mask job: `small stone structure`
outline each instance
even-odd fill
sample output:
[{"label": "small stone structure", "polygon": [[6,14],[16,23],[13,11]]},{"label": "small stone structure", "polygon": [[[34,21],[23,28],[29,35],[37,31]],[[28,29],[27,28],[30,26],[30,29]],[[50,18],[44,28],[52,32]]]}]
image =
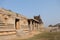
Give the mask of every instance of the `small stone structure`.
[{"label": "small stone structure", "polygon": [[[7,10],[3,8],[0,8],[0,35],[5,35],[12,34],[16,34],[16,33],[20,34],[24,33],[28,31],[28,32],[35,31],[39,31],[43,29],[42,25],[43,26],[42,20],[39,18],[40,19],[35,19],[35,16],[34,19],[29,19],[22,15],[11,11],[12,10]],[[40,17],[39,15],[38,17]]]},{"label": "small stone structure", "polygon": [[50,32],[60,32],[60,23],[53,25],[49,25],[49,27],[48,27]]}]

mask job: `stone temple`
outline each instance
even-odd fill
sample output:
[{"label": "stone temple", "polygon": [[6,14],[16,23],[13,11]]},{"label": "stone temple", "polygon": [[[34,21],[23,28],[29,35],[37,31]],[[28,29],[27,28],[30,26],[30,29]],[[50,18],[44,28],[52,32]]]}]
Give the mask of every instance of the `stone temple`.
[{"label": "stone temple", "polygon": [[26,17],[22,15],[11,11],[12,10],[7,10],[3,8],[0,8],[0,35],[4,35],[17,34],[17,32],[20,36],[21,32],[20,34],[21,30],[24,32],[22,33],[27,32],[39,31],[43,31],[44,25],[43,27],[43,23],[40,17],[40,15],[38,16],[34,16],[34,18],[32,19]]}]

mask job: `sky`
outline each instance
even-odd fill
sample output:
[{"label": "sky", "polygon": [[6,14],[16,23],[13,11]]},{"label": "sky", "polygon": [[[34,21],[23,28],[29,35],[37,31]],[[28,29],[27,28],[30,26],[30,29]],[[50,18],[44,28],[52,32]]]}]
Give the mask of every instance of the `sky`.
[{"label": "sky", "polygon": [[37,16],[40,15],[43,22],[45,26],[47,26],[51,24],[53,25],[59,23],[60,23],[60,0],[0,0],[0,8],[3,8],[11,10],[14,12],[19,13],[27,17],[28,18],[33,18],[33,16]]}]

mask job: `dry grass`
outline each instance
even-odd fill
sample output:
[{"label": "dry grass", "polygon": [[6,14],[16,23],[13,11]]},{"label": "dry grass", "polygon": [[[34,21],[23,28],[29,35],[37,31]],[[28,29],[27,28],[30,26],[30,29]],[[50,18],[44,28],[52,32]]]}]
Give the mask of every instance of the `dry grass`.
[{"label": "dry grass", "polygon": [[29,39],[26,40],[60,40],[60,32],[46,32],[48,33],[44,33],[36,35],[33,37]]},{"label": "dry grass", "polygon": [[40,34],[36,35],[33,37],[26,39],[16,39],[19,40],[60,40],[60,32],[47,32]]}]

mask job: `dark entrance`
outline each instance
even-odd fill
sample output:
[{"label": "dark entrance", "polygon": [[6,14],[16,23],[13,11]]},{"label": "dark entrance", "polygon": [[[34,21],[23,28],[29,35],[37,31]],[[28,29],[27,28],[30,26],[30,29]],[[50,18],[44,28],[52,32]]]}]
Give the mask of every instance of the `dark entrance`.
[{"label": "dark entrance", "polygon": [[15,19],[15,28],[18,29],[19,29],[19,19]]}]

